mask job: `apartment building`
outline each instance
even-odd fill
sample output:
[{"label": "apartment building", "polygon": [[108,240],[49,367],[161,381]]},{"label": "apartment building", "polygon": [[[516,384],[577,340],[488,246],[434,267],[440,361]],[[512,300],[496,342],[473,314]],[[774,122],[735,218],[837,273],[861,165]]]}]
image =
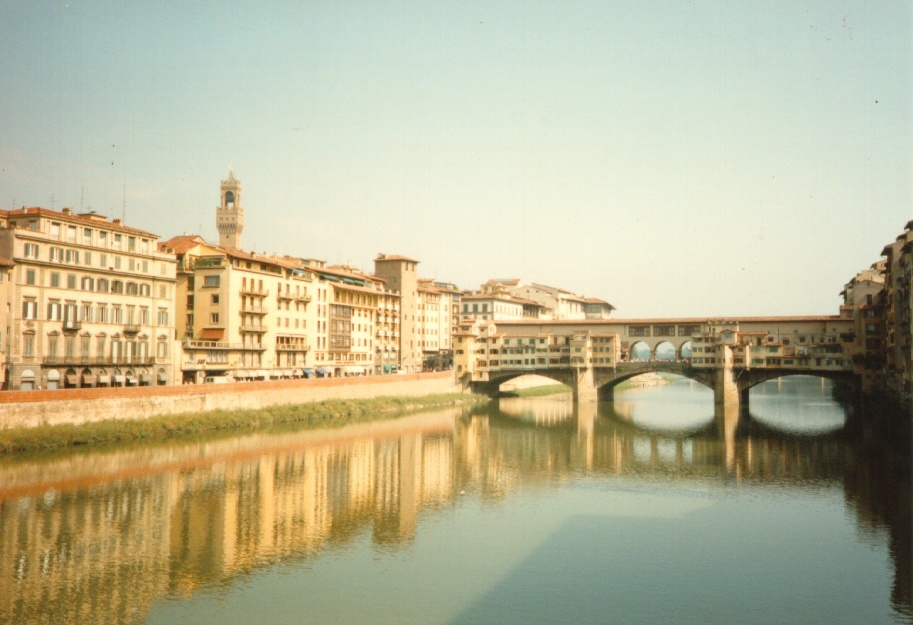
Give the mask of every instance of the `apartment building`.
[{"label": "apartment building", "polygon": [[387,291],[384,280],[348,266],[326,266],[322,261],[304,260],[305,265],[315,274],[322,299],[318,302],[317,315],[315,366],[327,375],[344,376],[390,373],[399,370],[399,294]]},{"label": "apartment building", "polygon": [[883,260],[860,272],[846,284],[840,293],[843,302],[840,308],[840,316],[853,320],[853,341],[851,353],[855,371],[862,376],[862,393],[872,394],[877,387],[886,363],[885,328],[884,318],[885,298],[885,264]]},{"label": "apartment building", "polygon": [[182,235],[162,242],[162,247],[177,258],[176,328],[183,350],[181,369],[183,383],[203,383],[207,377],[228,376],[235,380],[258,380],[303,377],[312,364],[310,331],[316,324],[316,316],[310,302],[319,295],[312,272],[287,259],[261,255],[207,243],[197,235]]},{"label": "apartment building", "polygon": [[417,372],[423,369],[424,355],[419,332],[422,326],[419,311],[418,277],[417,272],[419,261],[400,255],[391,255],[380,253],[374,260],[375,276],[384,280],[389,290],[400,293],[400,330],[398,351],[400,358],[400,370],[407,372]]},{"label": "apartment building", "polygon": [[506,294],[528,303],[525,317],[535,317],[544,320],[610,319],[615,307],[603,300],[578,296],[566,290],[537,283],[526,283],[518,279],[490,279],[481,286],[480,293],[493,295],[498,294]]},{"label": "apartment building", "polygon": [[176,281],[174,256],[157,250],[157,235],[125,226],[120,219],[110,220],[94,212],[76,214],[69,208],[58,211],[34,207],[4,212],[0,232],[0,258],[4,259],[6,311],[3,323],[5,372],[4,389],[21,389],[172,384],[174,377],[174,302]]},{"label": "apartment building", "polygon": [[913,220],[906,224],[903,234],[897,236],[894,242],[885,246],[881,254],[885,259],[884,276],[885,298],[884,313],[885,335],[885,369],[884,381],[891,393],[905,401],[909,401],[913,394],[913,363],[911,363],[911,351],[913,351],[913,332],[911,332],[911,298],[913,294],[910,283],[913,276]]}]

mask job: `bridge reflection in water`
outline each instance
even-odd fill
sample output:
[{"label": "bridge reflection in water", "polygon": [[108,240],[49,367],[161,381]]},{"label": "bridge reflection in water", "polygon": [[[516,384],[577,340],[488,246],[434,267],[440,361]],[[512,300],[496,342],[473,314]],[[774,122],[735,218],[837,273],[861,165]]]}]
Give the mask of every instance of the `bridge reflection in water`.
[{"label": "bridge reflection in water", "polygon": [[842,488],[861,528],[887,533],[896,574],[892,602],[900,613],[911,614],[909,484],[897,479],[897,465],[882,453],[878,439],[861,437],[848,442],[840,433],[803,437],[777,432],[742,414],[725,412],[678,429],[660,431],[645,429],[623,406],[613,411],[598,403],[575,404],[567,398],[537,400],[510,400],[466,411],[457,410],[335,430],[248,435],[212,441],[71,454],[31,461],[5,459],[0,469],[0,622],[122,622],[141,619],[157,599],[230,584],[236,578],[279,562],[315,558],[328,549],[368,536],[376,544],[396,548],[412,543],[420,519],[455,504],[461,492],[479,493],[483,501],[497,502],[527,484],[568,480],[581,475],[672,479],[707,485],[794,481],[810,489]]}]

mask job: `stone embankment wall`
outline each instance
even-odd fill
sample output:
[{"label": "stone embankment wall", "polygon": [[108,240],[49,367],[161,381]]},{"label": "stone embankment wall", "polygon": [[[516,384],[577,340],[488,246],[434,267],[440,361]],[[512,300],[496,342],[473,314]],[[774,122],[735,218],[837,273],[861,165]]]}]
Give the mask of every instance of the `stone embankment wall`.
[{"label": "stone embankment wall", "polygon": [[73,389],[25,392],[21,391],[0,392],[0,429],[20,428],[69,423],[73,424],[122,419],[140,419],[161,415],[202,412],[213,410],[255,409],[284,404],[299,404],[335,399],[361,399],[385,396],[418,397],[432,394],[461,392],[461,388],[455,384],[452,372],[403,375],[273,381],[200,385],[120,388]]}]

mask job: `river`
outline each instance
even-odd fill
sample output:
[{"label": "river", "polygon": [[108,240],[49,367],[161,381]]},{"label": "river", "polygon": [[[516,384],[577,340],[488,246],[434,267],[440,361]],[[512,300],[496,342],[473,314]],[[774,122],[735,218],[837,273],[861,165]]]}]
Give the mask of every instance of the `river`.
[{"label": "river", "polygon": [[830,385],[813,378],[789,378],[752,389],[749,413],[714,412],[711,392],[683,378],[665,386],[616,392],[614,402],[575,407],[568,396],[502,399],[489,405],[452,409],[336,429],[272,431],[0,459],[0,623],[120,623],[519,624],[652,623],[703,624],[913,624],[909,429],[884,429],[887,417],[846,408],[833,400]]}]

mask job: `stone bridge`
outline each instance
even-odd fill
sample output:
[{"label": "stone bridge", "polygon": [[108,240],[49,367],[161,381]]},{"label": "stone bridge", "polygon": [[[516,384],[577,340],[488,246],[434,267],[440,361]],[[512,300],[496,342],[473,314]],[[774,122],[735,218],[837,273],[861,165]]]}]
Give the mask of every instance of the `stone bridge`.
[{"label": "stone bridge", "polygon": [[[750,388],[765,381],[791,375],[811,375],[827,378],[859,391],[859,377],[854,370],[851,354],[854,337],[851,319],[828,317],[800,317],[742,318],[727,320],[671,319],[661,320],[601,320],[597,322],[479,322],[469,331],[455,335],[454,369],[457,379],[475,392],[496,396],[500,385],[516,377],[533,374],[546,377],[571,387],[576,402],[611,399],[616,384],[645,373],[668,373],[687,377],[713,390],[715,405],[746,404]],[[675,360],[631,360],[632,348],[640,341],[655,355],[660,344],[669,343],[675,350]],[[687,345],[691,353],[682,353]]]},{"label": "stone bridge", "polygon": [[[611,368],[595,368],[591,371],[583,368],[559,367],[532,370],[526,369],[500,370],[485,381],[463,381],[473,392],[495,397],[499,395],[502,384],[518,377],[529,375],[536,375],[548,378],[571,388],[575,401],[612,400],[614,396],[614,387],[629,379],[648,373],[665,373],[682,376],[693,380],[714,391],[715,404],[737,403],[747,406],[749,389],[763,382],[792,375],[810,375],[829,379],[857,391],[858,376],[850,371],[816,370],[807,368],[789,367],[758,369],[741,368],[728,370],[706,369],[697,369],[687,362],[671,361],[650,361],[646,362],[622,362]],[[737,395],[738,401],[732,401]]]}]

